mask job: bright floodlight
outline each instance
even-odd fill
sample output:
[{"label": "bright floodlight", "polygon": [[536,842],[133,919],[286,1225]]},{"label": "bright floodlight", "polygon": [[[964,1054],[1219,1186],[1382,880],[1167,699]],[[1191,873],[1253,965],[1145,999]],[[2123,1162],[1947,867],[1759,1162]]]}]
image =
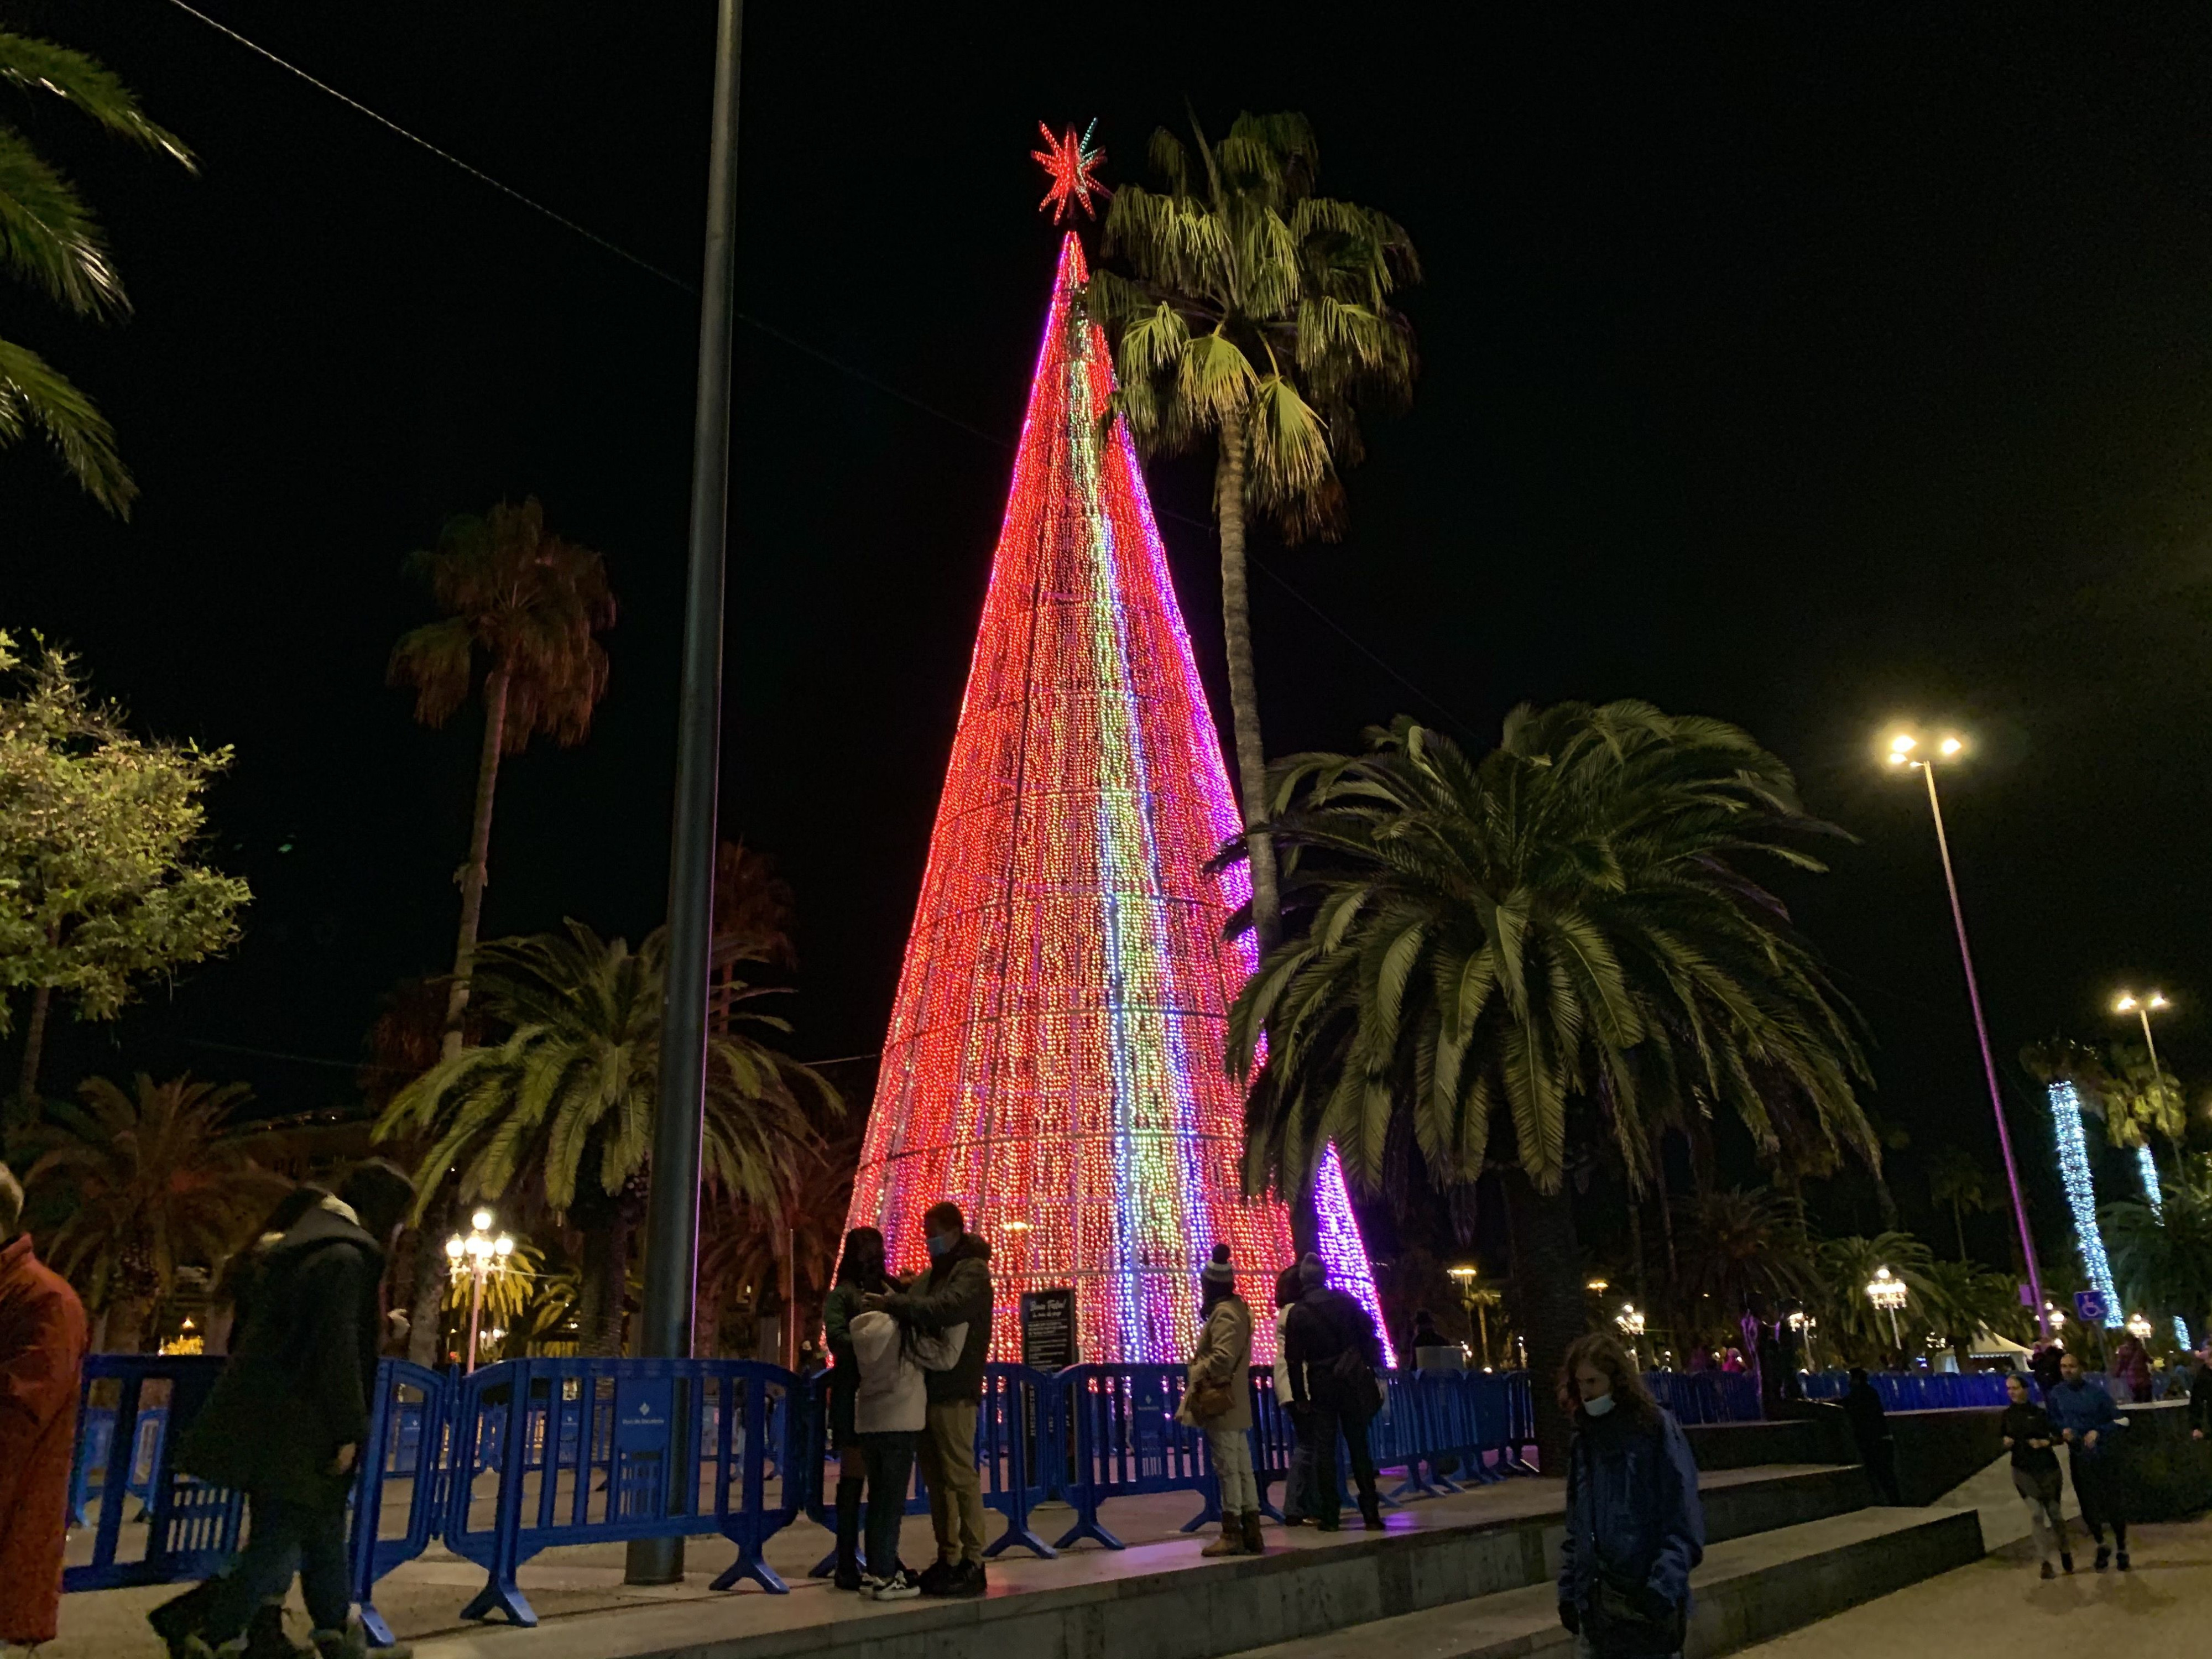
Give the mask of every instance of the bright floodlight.
[{"label": "bright floodlight", "polygon": [[2164,1008],[2168,1006],[2168,1001],[2160,993],[2154,991],[2149,995],[2148,1006],[2154,1010]]},{"label": "bright floodlight", "polygon": [[1954,737],[1946,737],[1940,744],[1940,751],[1947,757],[1954,755],[1960,751],[1963,745],[1960,740]]},{"label": "bright floodlight", "polygon": [[1892,738],[1891,748],[1893,753],[1900,757],[1907,753],[1916,746],[1916,739],[1909,734],[1899,734]]},{"label": "bright floodlight", "polygon": [[477,1209],[471,1217],[471,1225],[479,1231],[488,1230],[494,1223],[495,1218],[492,1212],[488,1209]]},{"label": "bright floodlight", "polygon": [[1905,763],[1906,757],[1905,754],[1899,751],[1893,751],[1887,757],[1889,763],[1895,765],[1901,765]]},{"label": "bright floodlight", "polygon": [[1478,1271],[1475,1267],[1464,1265],[1452,1267],[1447,1270],[1449,1276],[1462,1281],[1469,1281],[1475,1278]]},{"label": "bright floodlight", "polygon": [[2138,1005],[2137,999],[2131,994],[2124,994],[2116,1000],[2115,1011],[2122,1013],[2136,1011]]}]

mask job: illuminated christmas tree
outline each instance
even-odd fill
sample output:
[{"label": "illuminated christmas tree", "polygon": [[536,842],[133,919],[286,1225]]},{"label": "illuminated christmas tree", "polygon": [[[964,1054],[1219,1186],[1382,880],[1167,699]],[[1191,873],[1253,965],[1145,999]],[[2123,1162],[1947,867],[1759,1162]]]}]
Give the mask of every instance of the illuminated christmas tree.
[{"label": "illuminated christmas tree", "polygon": [[[1208,875],[1204,867],[1240,824],[1139,465],[1126,431],[1101,419],[1115,386],[1105,338],[1075,304],[1087,270],[1073,232],[1065,236],[983,612],[854,1188],[849,1223],[880,1226],[898,1270],[923,1267],[922,1210],[950,1197],[993,1246],[998,1300],[994,1358],[1019,1358],[1018,1300],[1025,1290],[1074,1288],[1080,1358],[1108,1364],[1186,1358],[1197,1325],[1198,1272],[1216,1242],[1227,1243],[1258,1308],[1293,1249],[1285,1206],[1241,1195],[1242,1095],[1224,1063],[1227,1008],[1252,968],[1250,940],[1224,941],[1224,923],[1249,895],[1242,867]],[[1371,1278],[1333,1152],[1316,1186],[1322,1245],[1334,1279],[1376,1310]],[[1088,205],[1094,154],[1070,133],[1041,157],[1054,176],[1048,206]],[[1272,1322],[1255,1333],[1264,1358],[1273,1357]]]}]

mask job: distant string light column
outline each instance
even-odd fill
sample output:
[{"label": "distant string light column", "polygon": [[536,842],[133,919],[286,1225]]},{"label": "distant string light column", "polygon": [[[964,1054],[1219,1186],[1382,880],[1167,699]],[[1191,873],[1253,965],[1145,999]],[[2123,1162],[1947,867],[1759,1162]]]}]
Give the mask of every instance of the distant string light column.
[{"label": "distant string light column", "polygon": [[[2044,1304],[2039,1265],[2011,1143],[1964,921],[1961,904],[1937,793],[1933,756],[1920,752],[1918,738],[1910,732],[1898,732],[1890,740],[1887,762],[1899,771],[1917,768],[1924,777],[1986,1080],[2033,1298],[2032,1304],[2039,1310]],[[1963,741],[1954,735],[1946,735],[1936,743],[1936,752],[1948,761],[1963,752]],[[2043,1335],[2050,1335],[2048,1322],[2042,1322]]]},{"label": "distant string light column", "polygon": [[[2094,1183],[2081,1121],[2081,1103],[2077,1087],[2069,1079],[2057,1078],[2047,1085],[2060,1163],[2060,1171],[2069,1208],[2075,1220],[2080,1251],[2093,1289],[2101,1293],[2106,1310],[2106,1325],[2117,1326],[2120,1322],[2119,1303],[2097,1218]],[[2045,1331],[2049,1335],[2053,1329],[2049,1304],[2045,1302]]]},{"label": "distant string light column", "polygon": [[[2145,994],[2124,990],[2115,1000],[2114,1011],[2123,1014],[2132,1012],[2137,1016],[2145,1041],[2154,1086],[2163,1091],[2163,1074],[2157,1054],[2149,1016],[2153,1011],[2163,1011],[2172,1004],[2154,988]],[[2154,1217],[2163,1224],[2162,1189],[2147,1129],[2136,1152],[2142,1186]],[[2177,1340],[2185,1352],[2191,1348],[2189,1328],[2184,1316],[2177,1314],[2172,1317]]]}]

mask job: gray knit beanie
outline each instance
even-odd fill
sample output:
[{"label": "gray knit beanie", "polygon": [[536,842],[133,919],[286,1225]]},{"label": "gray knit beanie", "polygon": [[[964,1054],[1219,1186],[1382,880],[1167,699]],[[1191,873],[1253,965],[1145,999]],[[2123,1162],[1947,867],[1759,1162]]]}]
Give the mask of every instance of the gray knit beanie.
[{"label": "gray knit beanie", "polygon": [[1227,1290],[1234,1285],[1234,1270],[1231,1261],[1229,1247],[1224,1243],[1217,1243],[1213,1248],[1211,1260],[1201,1268],[1201,1279],[1207,1287]]},{"label": "gray knit beanie", "polygon": [[1299,1276],[1302,1283],[1308,1286],[1322,1285],[1327,1282],[1327,1267],[1318,1255],[1310,1252],[1304,1256],[1299,1264]]}]

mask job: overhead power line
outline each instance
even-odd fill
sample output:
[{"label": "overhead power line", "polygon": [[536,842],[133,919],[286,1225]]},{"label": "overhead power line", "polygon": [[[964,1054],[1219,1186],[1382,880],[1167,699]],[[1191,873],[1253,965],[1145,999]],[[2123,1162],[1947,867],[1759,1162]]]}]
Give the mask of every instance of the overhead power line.
[{"label": "overhead power line", "polygon": [[[473,179],[687,295],[697,297],[696,286],[474,165],[182,0],[167,0],[171,6],[410,143],[454,167]],[[732,309],[735,320],[892,398],[1000,450],[1012,452],[1014,444],[743,311]],[[1261,560],[1248,554],[1248,562],[1389,678],[1472,738],[1478,736],[1473,725],[1436,696],[1424,689],[1348,629],[1320,605]],[[1188,514],[1169,509],[1159,514],[1210,533],[1214,526]]]}]

